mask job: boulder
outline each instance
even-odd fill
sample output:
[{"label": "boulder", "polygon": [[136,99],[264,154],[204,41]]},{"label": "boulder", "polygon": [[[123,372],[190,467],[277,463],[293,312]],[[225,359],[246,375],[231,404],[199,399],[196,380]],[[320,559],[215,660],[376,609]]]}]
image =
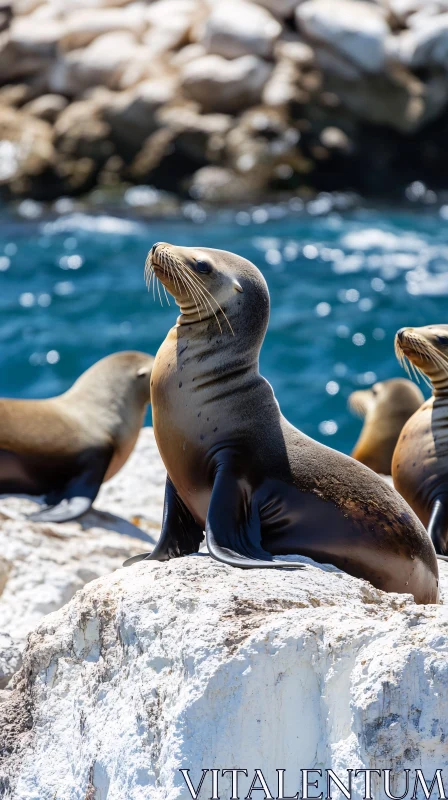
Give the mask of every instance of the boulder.
[{"label": "boulder", "polygon": [[0,646],[0,689],[3,689],[19,666],[26,637],[45,615],[60,608],[87,582],[120,567],[124,559],[143,550],[150,550],[157,540],[159,533],[166,473],[157,450],[152,430],[148,428],[141,432],[136,448],[123,469],[113,479],[103,486],[92,510],[78,521],[62,524],[32,523],[23,516],[36,508],[35,502],[21,498],[0,498]]},{"label": "boulder", "polygon": [[[162,563],[142,563],[88,583],[62,609],[48,615],[31,634],[12,691],[2,693],[0,708],[0,784],[11,798],[107,798],[111,800],[173,800],[190,797],[183,775],[187,774],[196,788],[205,769],[202,797],[231,797],[231,777],[220,770],[241,768],[238,797],[247,797],[257,769],[262,769],[271,797],[292,796],[301,789],[300,768],[332,768],[345,785],[348,781],[347,769],[392,769],[403,786],[405,766],[411,769],[411,788],[418,768],[430,779],[445,762],[448,731],[448,610],[446,606],[416,606],[409,595],[383,594],[368,583],[306,560],[303,570],[238,570],[199,555]],[[353,777],[353,800],[366,796],[363,774]],[[277,769],[284,769],[285,792],[278,792]],[[218,770],[219,792],[212,793],[212,769]],[[373,775],[375,797],[384,795]],[[441,563],[442,579],[446,586],[447,564]],[[325,773],[314,796],[325,789]]]},{"label": "boulder", "polygon": [[448,69],[448,12],[429,18],[425,23],[403,32],[394,39],[393,55],[402,63],[413,69],[438,66]]},{"label": "boulder", "polygon": [[69,101],[61,95],[53,94],[44,94],[27,103],[22,107],[24,112],[44,120],[50,123],[54,123],[56,119],[67,106]]},{"label": "boulder", "polygon": [[65,94],[69,96],[78,96],[91,87],[104,86],[110,89],[117,89],[120,84],[121,77],[131,61],[135,58],[138,44],[134,35],[129,32],[116,32],[101,35],[85,48],[73,50],[62,55],[52,66],[48,79],[50,90],[55,93]]},{"label": "boulder", "polygon": [[124,155],[134,155],[143,143],[145,139],[159,127],[155,112],[163,106],[170,103],[175,97],[177,85],[177,81],[169,76],[164,78],[144,81],[133,89],[120,93],[111,99],[112,103],[106,103],[104,107],[104,116],[110,126],[113,140]]},{"label": "boulder", "polygon": [[97,9],[82,9],[73,13],[66,19],[64,32],[59,41],[60,50],[70,50],[85,47],[101,35],[120,31],[129,32],[137,38],[142,35],[146,27],[143,7],[138,4],[123,8]]},{"label": "boulder", "polygon": [[98,160],[104,159],[111,154],[111,145],[109,141],[110,129],[108,125],[102,118],[101,113],[92,101],[87,100],[71,103],[59,116],[54,127],[54,139],[57,150],[68,156],[79,158],[86,157]]},{"label": "boulder", "polygon": [[225,146],[225,138],[233,123],[232,116],[224,114],[200,114],[196,109],[184,105],[180,106],[176,105],[166,108],[161,108],[157,115],[157,119],[162,127],[166,128],[174,134],[178,146],[186,155],[199,162],[205,157],[213,162],[218,158],[218,152],[222,152]]},{"label": "boulder", "polygon": [[197,24],[202,18],[205,12],[203,5],[197,0],[157,0],[149,5],[146,12],[146,20],[149,25],[149,29],[145,35],[144,41],[153,57],[175,49],[188,42],[188,37],[193,25]]},{"label": "boulder", "polygon": [[359,81],[344,80],[333,73],[332,79],[327,76],[327,84],[347,109],[358,118],[370,123],[389,126],[405,134],[420,130],[425,124],[438,116],[445,107],[448,100],[448,86],[444,77],[436,75],[423,84],[407,72],[392,72],[387,76],[363,76]]},{"label": "boulder", "polygon": [[255,54],[261,57],[268,58],[272,56],[275,42],[281,34],[282,28],[279,22],[265,9],[252,3],[241,0],[225,0],[213,6],[203,28],[203,34],[200,41],[208,52],[232,59],[242,56]]},{"label": "boulder", "polygon": [[393,16],[403,24],[408,21],[408,19],[411,15],[422,11],[425,12],[428,8],[437,13],[448,9],[448,4],[447,0],[385,0],[385,6]]},{"label": "boulder", "polygon": [[271,74],[272,68],[269,64],[252,54],[231,60],[227,60],[217,55],[207,55],[185,65],[181,71],[181,84],[186,95],[199,103],[204,111],[231,113],[256,103],[260,98],[263,88]]},{"label": "boulder", "polygon": [[390,31],[382,8],[378,5],[360,0],[307,0],[296,7],[296,23],[302,34],[318,42],[324,43],[354,63],[366,72],[379,73],[384,69],[386,61],[386,50],[385,43]]},{"label": "boulder", "polygon": [[19,17],[14,19],[9,30],[9,41],[11,46],[16,52],[22,56],[40,56],[53,57],[56,53],[57,45],[64,33],[65,27],[62,22],[51,20],[38,20],[31,17]]},{"label": "boulder", "polygon": [[276,60],[286,59],[292,62],[299,67],[304,68],[311,67],[315,61],[315,53],[314,49],[300,38],[296,36],[289,35],[283,36],[276,42],[274,49],[274,56]]},{"label": "boulder", "polygon": [[1,109],[0,118],[0,185],[26,185],[27,180],[43,174],[54,162],[55,154],[52,142],[52,130],[50,125],[46,122],[4,105]]},{"label": "boulder", "polygon": [[256,200],[259,189],[258,183],[246,178],[230,169],[223,167],[210,165],[197,170],[188,183],[189,193],[192,198],[203,203],[220,205],[252,202]]},{"label": "boulder", "polygon": [[292,16],[297,6],[301,0],[252,0],[257,4],[269,10],[273,14],[281,18],[288,18]]}]

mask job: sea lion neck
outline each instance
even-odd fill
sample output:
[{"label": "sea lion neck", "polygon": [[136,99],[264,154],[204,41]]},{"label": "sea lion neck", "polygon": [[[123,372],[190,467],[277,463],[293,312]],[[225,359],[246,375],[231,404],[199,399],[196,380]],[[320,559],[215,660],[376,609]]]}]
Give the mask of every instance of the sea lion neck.
[{"label": "sea lion neck", "polygon": [[431,383],[433,391],[434,398],[437,400],[441,400],[448,401],[448,370],[447,373],[444,375],[440,373],[437,377],[431,377]]},{"label": "sea lion neck", "polygon": [[252,375],[259,370],[259,348],[256,343],[248,341],[247,337],[239,336],[238,332],[233,333],[224,326],[219,327],[214,318],[185,322],[177,325],[172,329],[172,333],[176,340],[177,367],[180,371],[194,369],[196,386],[198,389],[204,379],[207,383],[212,377],[221,379],[236,373],[242,377],[245,372]]}]

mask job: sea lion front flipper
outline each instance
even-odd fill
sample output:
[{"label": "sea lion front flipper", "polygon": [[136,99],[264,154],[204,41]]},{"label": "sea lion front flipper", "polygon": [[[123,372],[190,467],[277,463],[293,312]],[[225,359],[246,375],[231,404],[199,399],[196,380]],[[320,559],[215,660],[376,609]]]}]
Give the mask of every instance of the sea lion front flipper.
[{"label": "sea lion front flipper", "polygon": [[197,552],[204,537],[202,528],[196,521],[179,496],[169,476],[167,476],[161,533],[158,541],[151,553],[143,553],[130,558],[122,564],[127,567],[142,560],[154,560],[163,561]]},{"label": "sea lion front flipper", "polygon": [[428,533],[431,539],[437,554],[440,556],[448,556],[448,550],[447,542],[448,536],[448,497],[445,495],[440,495],[434,502],[432,506],[430,519],[428,527]]},{"label": "sea lion front flipper", "polygon": [[53,492],[47,498],[47,505],[39,511],[29,515],[29,519],[34,522],[54,522],[58,523],[67,522],[78,518],[89,510],[97,495],[102,483],[113,453],[113,448],[106,448],[102,451],[89,452],[85,454],[86,466],[82,469],[58,492]]},{"label": "sea lion front flipper", "polygon": [[229,471],[221,468],[216,476],[210,501],[206,524],[206,541],[211,556],[216,560],[232,566],[243,568],[278,568],[301,569],[305,567],[303,563],[275,561],[272,554],[264,550],[261,544],[261,526],[258,508],[251,505],[238,479]]}]

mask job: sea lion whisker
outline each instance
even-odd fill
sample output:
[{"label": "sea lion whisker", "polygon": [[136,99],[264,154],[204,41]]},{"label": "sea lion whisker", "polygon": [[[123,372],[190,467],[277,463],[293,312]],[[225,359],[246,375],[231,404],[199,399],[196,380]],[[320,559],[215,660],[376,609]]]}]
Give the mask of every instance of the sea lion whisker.
[{"label": "sea lion whisker", "polygon": [[163,308],[163,303],[160,290],[160,282],[161,281],[157,280],[157,287],[160,304]]},{"label": "sea lion whisker", "polygon": [[198,315],[200,320],[202,319],[196,295],[193,293],[192,288],[188,285],[182,272],[176,264],[176,269],[178,273],[179,278],[181,281],[187,296],[191,300],[195,303]]},{"label": "sea lion whisker", "polygon": [[[200,310],[200,306],[203,299],[194,284],[189,280],[189,276],[181,271],[180,273],[185,286],[187,287],[190,293],[191,299],[194,299],[200,321],[202,321]],[[198,303],[198,299],[199,301],[199,306]]]},{"label": "sea lion whisker", "polygon": [[167,291],[166,292],[166,288],[163,284],[163,288],[164,292],[167,302],[167,303],[170,307],[170,303]]},{"label": "sea lion whisker", "polygon": [[[233,336],[235,336],[232,326],[227,316],[219,303],[211,292],[203,285],[203,291],[207,293],[216,304],[217,308],[221,311],[228,325]],[[192,275],[198,281],[198,277],[186,264],[185,267]],[[222,330],[220,326],[221,334]],[[215,315],[217,320],[216,313]]]},{"label": "sea lion whisker", "polygon": [[213,314],[216,320],[221,334],[222,334],[222,328],[219,321],[218,317],[213,307],[205,294],[203,289],[195,284],[194,283],[193,276],[189,276],[188,274],[184,277],[189,277],[190,281],[195,285],[195,289],[202,302],[204,302],[206,307],[208,306]]}]

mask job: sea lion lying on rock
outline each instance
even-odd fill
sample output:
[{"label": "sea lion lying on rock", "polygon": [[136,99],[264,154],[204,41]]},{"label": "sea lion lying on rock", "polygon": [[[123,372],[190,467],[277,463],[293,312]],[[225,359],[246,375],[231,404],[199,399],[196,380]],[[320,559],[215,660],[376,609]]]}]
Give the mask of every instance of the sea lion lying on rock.
[{"label": "sea lion lying on rock", "polygon": [[130,351],[113,354],[97,362],[80,377],[68,391],[57,397],[41,400],[0,399],[0,494],[14,494],[45,495],[46,506],[29,517],[35,521],[65,522],[77,518],[90,508],[102,483],[116,474],[126,461],[133,449],[143,422],[147,405],[150,400],[150,381],[154,357],[140,352]]}]

